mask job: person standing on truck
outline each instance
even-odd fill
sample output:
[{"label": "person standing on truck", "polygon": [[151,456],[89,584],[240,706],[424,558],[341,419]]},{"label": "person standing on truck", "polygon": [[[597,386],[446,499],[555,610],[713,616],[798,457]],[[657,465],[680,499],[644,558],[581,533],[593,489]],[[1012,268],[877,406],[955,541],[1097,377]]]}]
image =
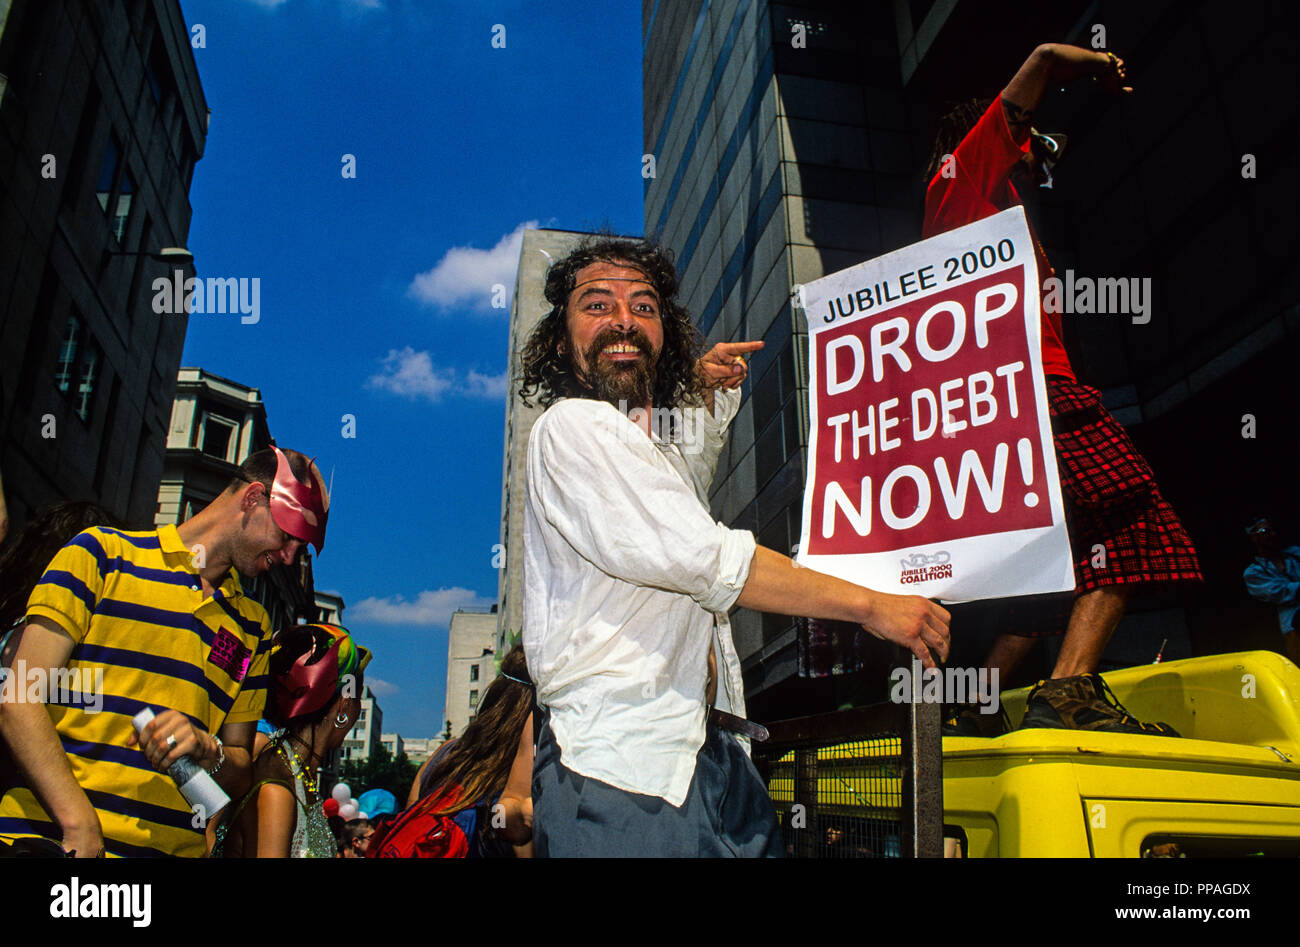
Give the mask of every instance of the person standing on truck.
[{"label": "person standing on truck", "polygon": [[1292,662],[1300,666],[1300,632],[1296,629],[1297,615],[1300,610],[1300,546],[1295,545],[1283,547],[1278,533],[1267,516],[1254,516],[1246,525],[1246,532],[1256,549],[1256,557],[1245,570],[1243,576],[1249,594],[1257,600],[1276,605],[1286,654]]},{"label": "person standing on truck", "polygon": [[[1100,391],[1077,382],[1064,345],[1060,314],[1045,302],[1041,314],[1042,358],[1068,528],[1075,557],[1076,589],[1063,644],[1051,676],[1030,690],[1023,726],[1177,735],[1168,725],[1140,723],[1119,705],[1095,670],[1134,590],[1202,579],[1197,555],[1175,512],[1159,491],[1150,466],[1103,403]],[[1091,76],[1110,93],[1130,93],[1124,61],[1113,54],[1059,44],[1044,44],[1033,51],[995,101],[966,103],[943,118],[929,167],[923,236],[928,237],[980,220],[1022,202],[1018,187],[1045,183],[1064,150],[1065,135],[1040,133],[1032,123],[1047,86]],[[1018,634],[1001,633],[985,663],[1006,678],[1035,642],[1017,628]],[[1054,273],[1035,234],[1039,280]],[[975,708],[965,708],[954,722],[959,733],[962,716],[975,716]]]}]

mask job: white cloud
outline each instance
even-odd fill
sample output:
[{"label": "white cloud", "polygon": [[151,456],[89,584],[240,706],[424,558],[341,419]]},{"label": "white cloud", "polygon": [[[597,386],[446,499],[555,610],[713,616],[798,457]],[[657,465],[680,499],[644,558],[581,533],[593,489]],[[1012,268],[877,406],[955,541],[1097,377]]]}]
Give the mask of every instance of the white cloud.
[{"label": "white cloud", "polygon": [[365,685],[371,689],[378,697],[389,697],[395,695],[401,691],[398,685],[370,676],[365,677]]},{"label": "white cloud", "polygon": [[421,591],[413,601],[409,601],[399,594],[383,597],[368,597],[351,606],[348,610],[350,621],[355,623],[366,622],[389,625],[421,626],[447,628],[452,614],[456,609],[486,609],[496,601],[483,597],[471,590],[460,587]]},{"label": "white cloud", "polygon": [[466,376],[466,392],[472,396],[493,399],[505,398],[508,388],[508,373],[504,372],[495,376],[483,375],[471,369]]},{"label": "white cloud", "polygon": [[508,376],[505,371],[499,375],[487,375],[471,369],[462,377],[453,369],[443,369],[435,366],[428,351],[417,351],[407,346],[399,350],[393,349],[382,359],[382,371],[367,380],[367,387],[385,391],[414,400],[422,398],[432,402],[440,401],[444,394],[474,398],[495,399],[505,398],[508,386]]},{"label": "white cloud", "polygon": [[513,291],[523,233],[527,229],[537,229],[537,219],[520,223],[513,231],[502,236],[495,246],[487,250],[467,246],[451,248],[430,270],[415,275],[408,290],[409,294],[423,303],[445,307],[464,302],[479,310],[492,311],[493,286],[504,285],[507,303]]}]

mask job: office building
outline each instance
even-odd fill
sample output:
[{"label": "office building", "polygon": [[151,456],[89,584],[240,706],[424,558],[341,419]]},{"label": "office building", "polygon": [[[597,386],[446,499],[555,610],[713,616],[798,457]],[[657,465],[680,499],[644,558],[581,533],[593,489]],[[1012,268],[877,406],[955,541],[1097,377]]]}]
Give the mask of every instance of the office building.
[{"label": "office building", "polygon": [[501,542],[495,558],[500,571],[498,600],[499,626],[494,648],[503,653],[520,640],[522,629],[522,543],[526,473],[525,465],[528,437],[533,423],[543,410],[535,404],[525,405],[519,395],[520,355],[536,325],[552,308],[544,296],[545,276],[551,264],[565,256],[591,234],[544,229],[524,231],[509,326],[509,362],[512,381],[507,396],[503,473]]},{"label": "office building", "polygon": [[[1294,466],[1294,394],[1287,379],[1297,353],[1296,192],[1289,184],[1297,162],[1289,142],[1297,111],[1296,97],[1262,97],[1250,91],[1294,87],[1285,31],[1268,15],[1254,16],[1224,2],[1126,4],[929,2],[780,4],[761,0],[643,0],[644,150],[656,160],[645,194],[645,229],[676,251],[684,301],[709,340],[763,339],[768,344],[751,361],[745,401],[722,456],[711,496],[714,515],[784,552],[798,542],[808,429],[805,316],[791,301],[796,286],[919,240],[927,163],[938,116],[959,99],[997,95],[1037,44],[1051,40],[1093,46],[1099,37],[1126,58],[1139,92],[1121,102],[1108,101],[1091,82],[1048,93],[1036,124],[1069,131],[1069,150],[1051,189],[1028,196],[1029,212],[1054,266],[1102,277],[1151,277],[1155,299],[1149,322],[1093,316],[1065,317],[1065,333],[1075,370],[1127,426],[1198,546],[1208,583],[1202,589],[1135,602],[1106,655],[1110,664],[1148,662],[1166,637],[1165,657],[1279,645],[1266,608],[1246,598],[1239,575],[1250,555],[1238,523],[1255,505],[1297,513],[1287,474]],[[797,635],[792,620],[738,610],[732,621],[753,715],[769,719],[834,708],[840,695],[796,678]],[[1277,176],[1247,177],[1248,156]],[[1244,436],[1247,414],[1259,425]]]},{"label": "office building", "polygon": [[0,4],[0,464],[14,530],[45,504],[68,499],[91,499],[136,529],[153,526],[172,401],[187,324],[186,314],[156,314],[152,307],[152,280],[180,269],[183,278],[194,275],[191,263],[153,258],[161,248],[186,247],[192,212],[188,196],[195,164],[204,153],[209,114],[178,0],[10,0]]},{"label": "office building", "polygon": [[363,691],[358,717],[353,727],[348,733],[340,749],[339,761],[364,761],[377,752],[382,744],[382,726],[383,714],[378,702],[370,688],[366,686]]},{"label": "office building", "polygon": [[445,704],[444,733],[453,739],[460,736],[477,712],[479,701],[486,688],[497,675],[495,650],[498,628],[498,616],[495,605],[490,611],[457,610],[450,620]]}]

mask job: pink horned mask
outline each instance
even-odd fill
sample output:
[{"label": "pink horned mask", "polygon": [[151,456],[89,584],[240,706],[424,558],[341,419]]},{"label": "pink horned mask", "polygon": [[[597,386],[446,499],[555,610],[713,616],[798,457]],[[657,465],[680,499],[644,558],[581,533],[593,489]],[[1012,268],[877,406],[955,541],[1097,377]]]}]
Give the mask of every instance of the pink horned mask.
[{"label": "pink horned mask", "polygon": [[277,447],[273,447],[277,458],[277,470],[269,497],[270,512],[275,523],[281,530],[302,541],[311,543],[319,556],[323,548],[329,505],[329,499],[320,473],[313,460],[309,467],[311,482],[304,484],[294,476],[286,457]]}]

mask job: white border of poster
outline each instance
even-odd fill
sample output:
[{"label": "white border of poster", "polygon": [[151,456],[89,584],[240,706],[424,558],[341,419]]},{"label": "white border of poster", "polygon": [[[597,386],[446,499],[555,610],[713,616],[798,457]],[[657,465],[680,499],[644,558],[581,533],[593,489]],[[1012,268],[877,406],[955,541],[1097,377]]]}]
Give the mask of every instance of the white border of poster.
[{"label": "white border of poster", "polygon": [[[798,289],[809,326],[808,360],[810,429],[798,564],[881,591],[917,595],[955,602],[1073,590],[1075,583],[1072,556],[1065,522],[1041,358],[1040,297],[1034,246],[1022,208],[1017,206],[972,224],[939,235],[808,283]],[[807,555],[812,527],[822,522],[822,509],[812,510],[817,490],[818,440],[827,435],[818,405],[823,392],[816,335],[855,322],[885,319],[901,304],[913,305],[928,297],[942,295],[965,282],[981,279],[1023,265],[1025,284],[1020,288],[1038,427],[1051,520],[1050,526],[990,533],[861,554]],[[866,287],[898,287],[907,274],[917,274],[927,267],[938,276],[937,284],[917,292],[915,275],[906,299],[826,322],[824,315],[833,300]],[[960,271],[948,281],[954,268],[944,262],[1009,239],[1013,256],[969,273]],[[907,566],[938,562],[952,567],[932,570],[934,578]],[[921,444],[913,444],[916,454],[924,452]]]}]

